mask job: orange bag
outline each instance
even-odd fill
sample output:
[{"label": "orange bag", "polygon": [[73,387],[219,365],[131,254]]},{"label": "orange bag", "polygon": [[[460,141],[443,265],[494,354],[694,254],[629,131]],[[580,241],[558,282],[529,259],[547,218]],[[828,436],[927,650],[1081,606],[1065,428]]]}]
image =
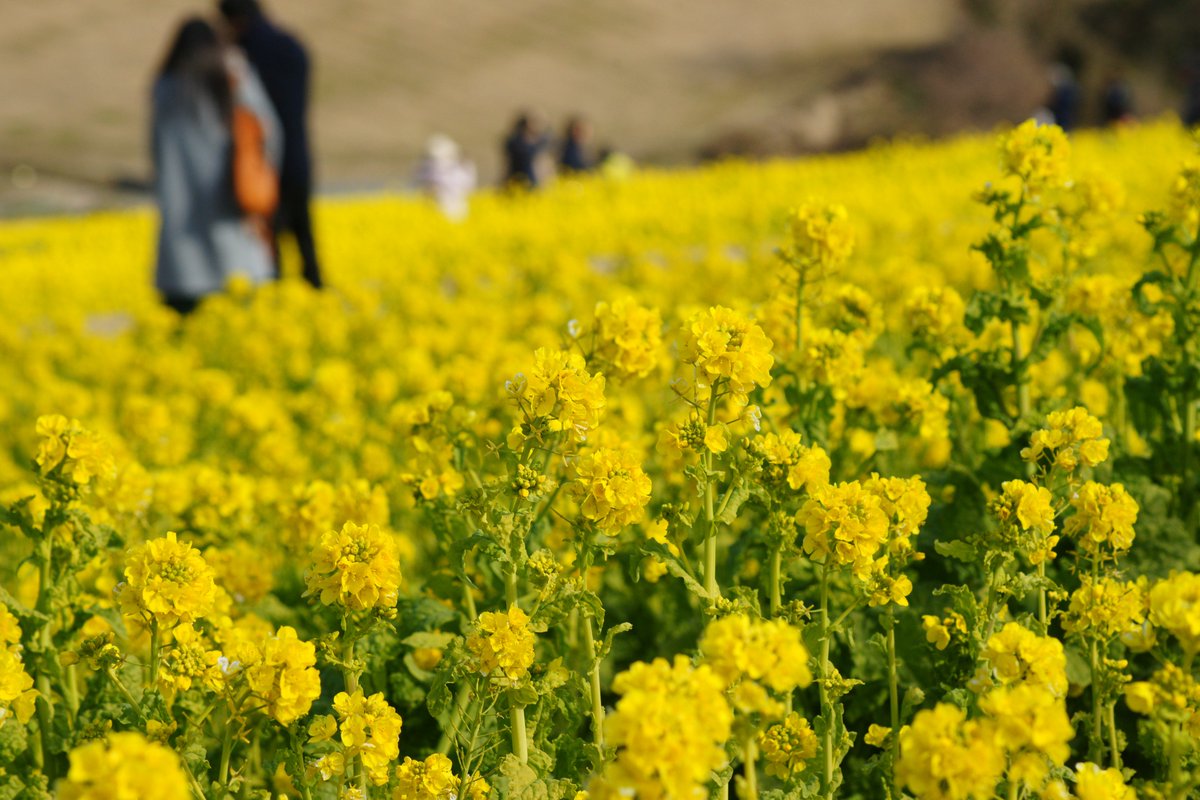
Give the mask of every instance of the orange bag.
[{"label": "orange bag", "polygon": [[274,213],[279,201],[279,180],[275,170],[268,161],[265,150],[265,133],[261,123],[255,114],[243,105],[235,104],[232,116],[233,164],[233,184],[236,201],[241,209],[249,216],[268,218]]}]

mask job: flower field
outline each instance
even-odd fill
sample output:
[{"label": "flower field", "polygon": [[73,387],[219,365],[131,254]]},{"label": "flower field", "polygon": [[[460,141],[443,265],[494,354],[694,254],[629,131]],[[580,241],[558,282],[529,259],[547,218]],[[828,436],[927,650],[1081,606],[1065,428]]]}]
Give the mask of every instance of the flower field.
[{"label": "flower field", "polygon": [[1200,149],[1174,122],[1072,136],[1028,123],[994,136],[883,145],[855,154],[561,183],[538,195],[476,197],[469,220],[452,224],[419,199],[325,199],[316,219],[332,289],[317,293],[294,279],[255,290],[236,284],[183,321],[158,305],[149,281],[154,219],[148,210],[0,224],[0,729],[0,797],[471,800],[914,798],[923,800],[1191,798],[1200,794],[1200,570],[1197,402],[1200,398]]}]

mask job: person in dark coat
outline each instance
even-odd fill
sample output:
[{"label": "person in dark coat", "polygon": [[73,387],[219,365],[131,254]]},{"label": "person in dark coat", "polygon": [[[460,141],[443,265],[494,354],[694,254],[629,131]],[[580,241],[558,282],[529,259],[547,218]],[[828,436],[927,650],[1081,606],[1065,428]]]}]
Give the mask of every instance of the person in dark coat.
[{"label": "person in dark coat", "polygon": [[258,74],[279,117],[284,139],[283,160],[280,175],[280,197],[279,210],[274,221],[276,244],[282,232],[289,231],[294,235],[303,261],[303,277],[314,287],[321,288],[322,282],[313,235],[310,209],[313,179],[307,127],[307,114],[310,79],[310,61],[304,46],[291,34],[273,24],[266,16],[257,0],[220,0],[219,9],[235,35],[235,39]]},{"label": "person in dark coat", "polygon": [[506,167],[504,180],[506,187],[523,186],[527,188],[536,188],[542,182],[538,162],[549,146],[550,140],[539,119],[532,114],[524,113],[519,115],[510,134],[504,142],[504,151]]},{"label": "person in dark coat", "polygon": [[595,162],[590,152],[591,130],[586,119],[577,116],[569,119],[566,128],[559,160],[560,167],[564,173],[581,173],[589,171],[594,168]]}]

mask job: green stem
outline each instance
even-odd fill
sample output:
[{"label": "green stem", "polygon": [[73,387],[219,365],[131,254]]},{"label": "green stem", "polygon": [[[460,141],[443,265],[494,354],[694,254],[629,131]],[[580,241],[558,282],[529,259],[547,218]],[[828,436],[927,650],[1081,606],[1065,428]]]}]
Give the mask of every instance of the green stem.
[{"label": "green stem", "polygon": [[137,715],[144,723],[147,719],[139,703],[133,696],[129,690],[116,674],[112,668],[105,669],[105,674],[119,692],[126,700]]},{"label": "green stem", "polygon": [[1119,771],[1123,768],[1120,748],[1119,746],[1118,733],[1115,720],[1115,701],[1108,704],[1107,709],[1107,722],[1110,738],[1110,746],[1112,767]]},{"label": "green stem", "polygon": [[518,589],[515,565],[506,575],[505,592],[506,590],[506,605],[510,608],[518,605]]},{"label": "green stem", "polygon": [[517,755],[522,764],[528,764],[528,743],[524,707],[513,700],[510,707],[510,718],[512,745],[512,752]]},{"label": "green stem", "polygon": [[597,654],[592,627],[592,617],[585,617],[583,628],[584,646],[590,666],[590,674],[592,714],[593,740],[599,750],[603,753],[604,745],[604,727],[605,713],[602,701],[600,668],[601,662]]},{"label": "green stem", "polygon": [[222,735],[222,745],[218,776],[218,781],[222,787],[228,788],[229,770],[233,744],[233,722],[232,718],[227,718],[225,722],[224,729]]},{"label": "green stem", "polygon": [[833,774],[834,770],[833,741],[834,714],[828,686],[831,671],[829,658],[832,630],[829,624],[828,595],[829,564],[827,560],[821,569],[819,592],[820,592],[821,650],[819,665],[820,669],[819,695],[822,715],[825,721],[823,737],[824,762],[823,767],[822,790],[824,797],[830,800],[833,796]]},{"label": "green stem", "polygon": [[[705,476],[704,498],[705,530],[705,589],[711,603],[721,596],[716,574],[717,564],[717,535],[715,509],[715,487],[713,482],[712,461],[713,453],[705,447],[702,458],[702,463]],[[718,382],[714,382],[710,389],[710,394],[707,412],[707,425],[711,427],[715,422]]]},{"label": "green stem", "polygon": [[[1047,593],[1044,585],[1039,585],[1038,594],[1038,619],[1043,631],[1048,632],[1047,628],[1048,624]],[[1046,575],[1045,560],[1038,562],[1037,569],[1039,579],[1044,582]]]},{"label": "green stem", "polygon": [[452,735],[457,739],[458,729],[471,698],[469,687],[463,684],[458,690],[455,704],[447,724],[443,728],[436,748],[436,752],[447,753],[450,745],[450,739]]},{"label": "green stem", "polygon": [[[514,701],[510,701],[510,721],[512,744],[512,750],[524,765],[528,763],[528,742],[524,706],[520,705]],[[518,606],[518,590],[515,564],[506,575],[506,600],[510,609]]]},{"label": "green stem", "polygon": [[1024,357],[1023,346],[1020,335],[1020,323],[1013,319],[1010,323],[1011,347],[1011,360],[1010,364],[1017,395],[1018,419],[1023,420],[1029,415],[1031,405],[1029,387],[1025,378],[1023,361]]},{"label": "green stem", "polygon": [[744,747],[744,784],[746,793],[745,800],[757,800],[758,796],[757,772],[756,765],[757,749],[754,736],[750,735],[746,739]]},{"label": "green stem", "polygon": [[474,622],[478,616],[475,602],[470,584],[463,580],[463,593],[464,607],[468,616],[470,621]]},{"label": "green stem", "polygon": [[1094,637],[1090,643],[1090,665],[1092,677],[1091,694],[1092,703],[1091,724],[1089,739],[1089,760],[1093,763],[1098,765],[1102,764],[1103,756],[1103,718],[1101,714],[1101,699],[1098,683],[1099,663],[1098,644]]},{"label": "green stem", "polygon": [[891,797],[900,797],[896,781],[896,767],[899,757],[900,711],[898,688],[898,675],[896,653],[894,607],[889,604],[887,618],[887,648],[888,670],[889,702],[891,734]]},{"label": "green stem", "polygon": [[36,684],[38,695],[36,701],[39,735],[34,753],[35,762],[50,779],[56,777],[52,772],[50,738],[52,733],[54,712],[52,689],[48,669],[48,660],[53,657],[53,646],[51,626],[51,605],[52,561],[53,555],[51,541],[48,534],[37,545],[39,573],[38,595],[35,608],[46,617],[37,634],[41,652],[36,662]]},{"label": "green stem", "polygon": [[795,349],[798,358],[802,347],[803,339],[803,297],[805,285],[805,273],[802,268],[798,270],[798,276],[796,292],[795,319]]},{"label": "green stem", "polygon": [[770,614],[772,618],[778,615],[781,607],[781,564],[782,556],[781,547],[775,547],[772,553],[770,565]]}]

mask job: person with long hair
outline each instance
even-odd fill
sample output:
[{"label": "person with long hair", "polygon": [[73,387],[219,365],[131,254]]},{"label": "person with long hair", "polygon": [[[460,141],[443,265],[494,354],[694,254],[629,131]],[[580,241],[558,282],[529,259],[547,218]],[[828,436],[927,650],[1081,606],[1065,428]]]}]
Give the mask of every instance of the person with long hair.
[{"label": "person with long hair", "polygon": [[195,16],[182,23],[157,74],[152,91],[152,150],[155,194],[160,216],[155,283],[166,304],[185,315],[205,297],[222,290],[236,274],[256,284],[270,279],[273,273],[272,249],[238,205],[233,183],[231,124],[236,104],[250,110],[262,125],[266,158],[278,168],[283,148],[279,126],[263,88],[246,61],[224,46],[212,25]]}]

